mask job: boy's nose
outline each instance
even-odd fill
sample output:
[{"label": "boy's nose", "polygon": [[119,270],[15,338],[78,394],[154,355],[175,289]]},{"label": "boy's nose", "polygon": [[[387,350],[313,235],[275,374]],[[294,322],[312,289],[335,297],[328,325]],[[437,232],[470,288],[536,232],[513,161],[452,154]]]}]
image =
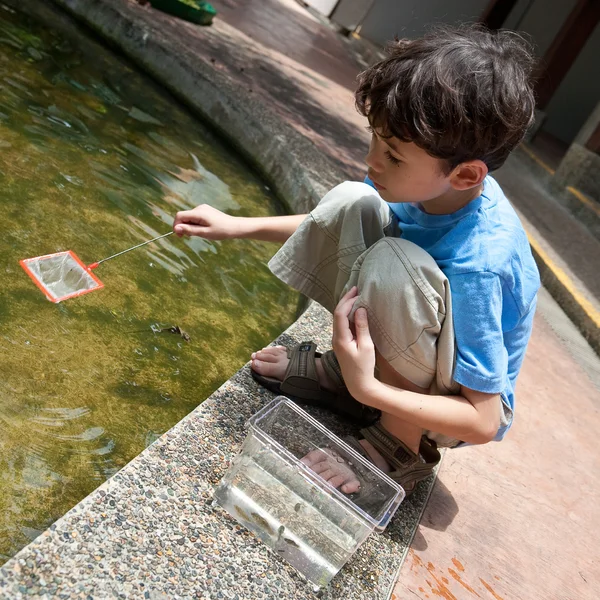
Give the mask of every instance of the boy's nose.
[{"label": "boy's nose", "polygon": [[371,146],[365,160],[367,166],[373,171],[379,173],[383,172],[384,168],[384,164],[382,158],[378,156],[374,148]]}]

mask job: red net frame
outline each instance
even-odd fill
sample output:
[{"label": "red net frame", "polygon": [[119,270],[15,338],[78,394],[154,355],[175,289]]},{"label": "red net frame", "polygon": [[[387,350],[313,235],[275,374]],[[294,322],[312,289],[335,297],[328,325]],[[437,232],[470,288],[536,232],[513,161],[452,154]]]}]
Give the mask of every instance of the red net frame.
[{"label": "red net frame", "polygon": [[[49,301],[56,303],[94,291],[104,288],[104,285],[79,258],[73,251],[69,250],[61,252],[20,260],[19,262],[22,267],[29,276],[46,297]],[[47,260],[57,259],[61,257],[65,257],[65,263],[71,258],[81,270],[81,274],[87,278],[87,282],[90,286],[62,295],[58,295],[42,281],[39,274],[36,270],[34,265],[38,265]]]}]

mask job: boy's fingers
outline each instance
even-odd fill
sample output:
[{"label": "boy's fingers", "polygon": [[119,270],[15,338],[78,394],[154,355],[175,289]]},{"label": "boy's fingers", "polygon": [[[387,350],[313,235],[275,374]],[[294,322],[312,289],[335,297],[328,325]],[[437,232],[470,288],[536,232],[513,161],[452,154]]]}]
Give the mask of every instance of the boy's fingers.
[{"label": "boy's fingers", "polygon": [[340,303],[350,298],[355,298],[358,294],[358,290],[357,286],[353,286],[339,301]]},{"label": "boy's fingers", "polygon": [[197,225],[193,225],[180,223],[173,226],[173,231],[179,236],[202,236],[203,230],[204,228]]},{"label": "boy's fingers", "polygon": [[174,220],[174,224],[184,223],[189,221],[194,215],[193,211],[181,211],[177,212]]},{"label": "boy's fingers", "polygon": [[345,294],[340,300],[334,312],[333,318],[334,324],[334,337],[339,341],[343,343],[351,342],[354,338],[354,335],[350,326],[350,323],[348,318],[356,299],[357,292],[357,288],[353,287],[350,291]]},{"label": "boy's fingers", "polygon": [[354,322],[358,348],[369,348],[373,346],[373,342],[370,335],[367,312],[365,308],[362,307],[357,309],[354,316]]},{"label": "boy's fingers", "polygon": [[209,222],[207,220],[208,216],[205,211],[203,205],[192,210],[185,211],[181,211],[177,212],[174,221],[174,225],[181,224],[198,224],[205,225]]},{"label": "boy's fingers", "polygon": [[174,224],[173,226],[173,230],[176,234],[177,235],[181,237],[181,236],[186,235],[185,228],[186,227],[180,224]]},{"label": "boy's fingers", "polygon": [[339,301],[334,311],[334,315],[337,313],[341,313],[347,318],[350,313],[356,297],[357,295],[357,288],[353,287],[350,291],[345,294]]},{"label": "boy's fingers", "polygon": [[349,326],[349,322],[347,316],[340,312],[335,311],[334,316],[333,322],[334,336],[334,345],[338,342],[346,343],[353,340],[353,336]]}]

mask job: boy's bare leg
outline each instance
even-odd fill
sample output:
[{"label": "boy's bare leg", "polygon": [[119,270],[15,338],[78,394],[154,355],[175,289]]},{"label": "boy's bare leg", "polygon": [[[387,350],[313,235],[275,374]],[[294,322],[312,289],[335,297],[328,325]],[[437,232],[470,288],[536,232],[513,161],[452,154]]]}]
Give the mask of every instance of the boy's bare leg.
[{"label": "boy's bare leg", "polygon": [[[393,435],[406,444],[411,450],[417,454],[419,453],[420,441],[424,431],[419,427],[401,420],[394,416],[388,413],[382,413],[381,420],[381,425]],[[380,355],[376,350],[376,361],[379,372],[379,377],[380,381],[394,387],[428,395],[429,390],[419,387],[404,377],[395,370]]]}]

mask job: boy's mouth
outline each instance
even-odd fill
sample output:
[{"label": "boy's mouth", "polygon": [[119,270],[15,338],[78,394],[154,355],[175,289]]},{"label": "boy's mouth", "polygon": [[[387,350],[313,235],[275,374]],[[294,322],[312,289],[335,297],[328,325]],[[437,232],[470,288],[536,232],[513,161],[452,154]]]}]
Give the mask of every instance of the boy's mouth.
[{"label": "boy's mouth", "polygon": [[375,187],[378,191],[382,191],[387,189],[386,188],[378,183],[372,179],[371,180],[372,182]]}]

